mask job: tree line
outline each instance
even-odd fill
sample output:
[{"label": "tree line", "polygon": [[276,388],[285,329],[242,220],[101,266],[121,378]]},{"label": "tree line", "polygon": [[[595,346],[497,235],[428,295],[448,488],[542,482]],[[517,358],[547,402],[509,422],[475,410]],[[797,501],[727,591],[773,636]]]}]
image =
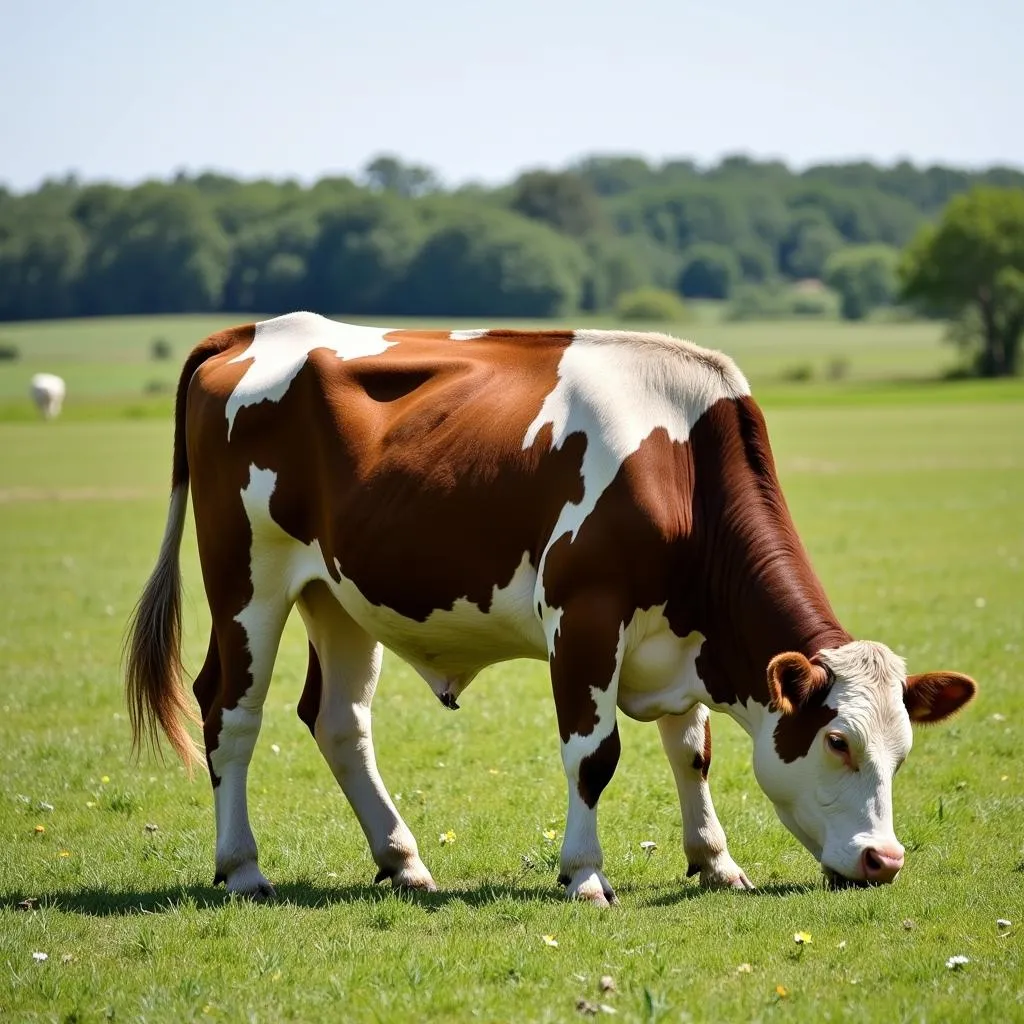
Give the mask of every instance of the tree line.
[{"label": "tree line", "polygon": [[688,298],[729,299],[737,309],[768,310],[771,298],[792,281],[825,280],[841,297],[842,314],[855,319],[896,298],[898,253],[957,196],[979,186],[1024,189],[1024,172],[1003,167],[979,171],[856,163],[816,166],[798,173],[781,163],[731,157],[705,169],[683,159],[655,165],[635,157],[593,156],[559,171],[535,170],[495,188],[472,185],[446,190],[430,170],[383,155],[353,178],[329,176],[307,187],[293,181],[241,180],[209,172],[127,187],[60,178],[22,195],[0,188],[0,320],[211,311],[274,313],[302,308],[337,314],[497,317],[544,317],[614,309],[637,290],[656,288]]}]

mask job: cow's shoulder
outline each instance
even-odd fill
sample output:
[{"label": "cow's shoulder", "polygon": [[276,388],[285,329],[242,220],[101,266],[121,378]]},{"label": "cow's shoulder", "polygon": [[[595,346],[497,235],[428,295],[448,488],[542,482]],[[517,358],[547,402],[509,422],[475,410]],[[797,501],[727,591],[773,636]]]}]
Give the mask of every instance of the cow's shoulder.
[{"label": "cow's shoulder", "polygon": [[715,402],[750,395],[747,379],[728,356],[663,334],[620,331],[576,331],[560,362],[557,386],[551,391],[531,428],[534,434],[549,422],[557,439],[579,430],[585,433],[590,441],[624,460],[637,451],[644,440],[660,429],[674,442],[685,443],[697,422]]}]

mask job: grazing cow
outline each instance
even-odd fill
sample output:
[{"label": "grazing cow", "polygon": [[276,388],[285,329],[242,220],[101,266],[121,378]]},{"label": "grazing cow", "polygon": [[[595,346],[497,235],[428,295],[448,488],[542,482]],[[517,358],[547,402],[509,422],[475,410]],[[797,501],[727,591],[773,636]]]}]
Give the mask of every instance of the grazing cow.
[{"label": "grazing cow", "polygon": [[58,376],[47,373],[39,373],[32,376],[30,388],[30,396],[41,414],[46,419],[52,419],[60,414],[66,390],[64,380]]},{"label": "grazing cow", "polygon": [[603,871],[595,809],[620,757],[617,711],[657,725],[678,787],[688,868],[709,886],[752,887],[729,853],[707,786],[712,751],[708,708],[732,715],[753,739],[755,775],[784,823],[836,883],[892,882],[905,856],[892,828],[892,778],[911,748],[911,723],[943,720],[972,698],[976,684],[955,672],[907,676],[903,660],[879,643],[853,640],[838,622],[795,531],[777,479],[764,419],[731,359],[664,335],[610,331],[417,331],[348,326],[304,312],[213,334],[187,357],[177,394],[170,512],[157,564],[137,607],[127,642],[127,694],[136,745],[163,729],[180,755],[195,753],[182,722],[179,550],[191,482],[198,547],[213,625],[206,660],[195,681],[216,810],[216,878],[233,891],[260,896],[274,891],[260,870],[247,808],[246,781],[283,625],[297,603],[309,636],[308,673],[298,708],[363,827],[381,878],[401,887],[434,889],[434,882],[377,771],[369,716],[384,644],[414,666],[444,706],[453,710],[481,668],[511,658],[548,661],[569,795],[560,877],[569,894],[605,906],[615,895]]}]

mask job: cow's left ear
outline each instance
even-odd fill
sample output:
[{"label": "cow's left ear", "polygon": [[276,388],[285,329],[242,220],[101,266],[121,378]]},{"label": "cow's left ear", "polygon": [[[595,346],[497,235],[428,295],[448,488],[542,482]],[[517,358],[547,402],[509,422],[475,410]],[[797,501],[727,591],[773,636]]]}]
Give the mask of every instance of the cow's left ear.
[{"label": "cow's left ear", "polygon": [[824,686],[828,680],[828,673],[824,666],[812,661],[800,652],[784,652],[772,658],[767,669],[767,683],[771,709],[786,715],[795,714],[814,690]]},{"label": "cow's left ear", "polygon": [[974,680],[965,675],[952,672],[933,672],[909,676],[904,694],[904,702],[912,722],[921,724],[938,722],[948,718],[972,700],[978,690]]}]

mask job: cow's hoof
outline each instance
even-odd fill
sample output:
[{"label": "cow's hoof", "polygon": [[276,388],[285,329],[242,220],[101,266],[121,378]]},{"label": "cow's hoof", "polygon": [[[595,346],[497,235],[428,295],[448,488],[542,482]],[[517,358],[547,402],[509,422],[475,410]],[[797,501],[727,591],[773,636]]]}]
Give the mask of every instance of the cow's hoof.
[{"label": "cow's hoof", "polygon": [[691,865],[689,874],[699,872],[699,881],[701,886],[710,889],[732,889],[740,891],[753,891],[755,887],[728,853],[722,853],[713,858],[706,864],[698,867]]},{"label": "cow's hoof", "polygon": [[251,899],[257,902],[261,902],[276,899],[276,891],[273,886],[262,874],[254,861],[250,861],[230,871],[226,876],[226,888],[228,893]]},{"label": "cow's hoof", "polygon": [[570,881],[567,888],[567,895],[569,899],[582,900],[599,907],[605,908],[618,904],[618,899],[610,884],[601,872],[590,869],[581,869]]},{"label": "cow's hoof", "polygon": [[390,878],[394,890],[405,891],[416,891],[433,892],[437,891],[437,887],[430,873],[422,862],[417,858],[401,867],[395,868],[381,867],[373,882],[377,883]]}]

